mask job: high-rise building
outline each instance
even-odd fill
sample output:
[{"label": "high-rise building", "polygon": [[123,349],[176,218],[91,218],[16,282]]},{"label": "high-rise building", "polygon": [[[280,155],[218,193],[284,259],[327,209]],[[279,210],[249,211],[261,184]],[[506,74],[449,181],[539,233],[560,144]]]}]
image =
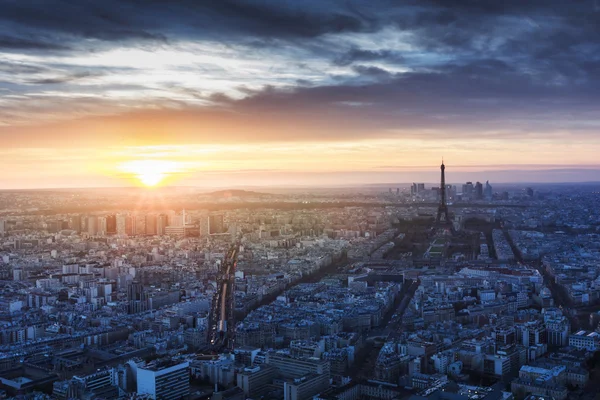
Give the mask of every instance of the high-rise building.
[{"label": "high-rise building", "polygon": [[106,235],[107,231],[107,221],[106,217],[98,217],[97,220],[97,234],[102,235]]},{"label": "high-rise building", "polygon": [[82,220],[81,215],[75,215],[70,217],[69,222],[69,228],[79,233],[81,232],[82,228],[81,223],[82,225]]},{"label": "high-rise building", "polygon": [[128,215],[126,216],[125,225],[125,231],[126,235],[130,236],[135,235],[136,223],[136,219],[134,216]]},{"label": "high-rise building", "polygon": [[133,314],[138,313],[147,310],[147,298],[142,283],[135,281],[130,283],[127,287],[128,313]]},{"label": "high-rise building", "polygon": [[475,197],[478,201],[479,200],[483,199],[483,186],[481,182],[476,182],[475,187]]},{"label": "high-rise building", "polygon": [[168,216],[168,226],[177,227],[182,226],[184,225],[183,221],[183,217],[182,215],[171,212]]},{"label": "high-rise building", "polygon": [[109,234],[113,234],[117,233],[116,215],[112,214],[106,216],[106,233]]},{"label": "high-rise building", "polygon": [[126,228],[127,220],[128,216],[124,214],[117,214],[116,217],[116,233],[120,235],[125,235],[126,233]]},{"label": "high-rise building", "polygon": [[190,387],[190,381],[189,362],[184,362],[180,363],[170,360],[156,360],[151,363],[137,369],[137,393],[150,395],[153,399],[177,400],[189,397]]},{"label": "high-rise building", "polygon": [[87,230],[88,234],[94,236],[98,234],[98,218],[95,216],[91,216],[87,218]]},{"label": "high-rise building", "polygon": [[467,183],[463,185],[462,190],[463,195],[467,197],[471,197],[473,195],[474,187],[472,182],[465,182]]},{"label": "high-rise building", "polygon": [[489,200],[490,198],[491,200],[492,196],[493,192],[492,187],[489,183],[489,181],[486,181],[485,186],[484,193],[484,197]]},{"label": "high-rise building", "polygon": [[165,235],[165,230],[168,225],[168,216],[163,214],[159,214],[157,218],[157,235],[161,235],[159,236]]},{"label": "high-rise building", "polygon": [[139,214],[134,216],[135,221],[134,232],[135,235],[146,235],[146,216],[143,214]]},{"label": "high-rise building", "polygon": [[149,235],[157,235],[157,228],[158,218],[156,214],[147,214],[146,217],[145,223],[146,229],[146,234]]},{"label": "high-rise building", "polygon": [[214,214],[208,216],[208,230],[209,234],[217,234],[224,233],[224,218],[222,214]]}]

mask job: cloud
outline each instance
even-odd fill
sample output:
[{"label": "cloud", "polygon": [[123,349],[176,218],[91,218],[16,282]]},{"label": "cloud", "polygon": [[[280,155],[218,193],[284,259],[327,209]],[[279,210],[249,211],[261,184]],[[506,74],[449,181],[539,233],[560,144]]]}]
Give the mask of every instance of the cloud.
[{"label": "cloud", "polygon": [[[0,87],[6,95],[1,98],[0,124],[9,125],[132,113],[156,113],[170,120],[175,114],[203,126],[202,118],[229,123],[232,136],[235,124],[257,123],[267,128],[237,135],[242,138],[299,140],[318,136],[330,139],[413,135],[432,140],[439,136],[505,138],[571,135],[588,138],[600,125],[595,115],[600,93],[600,15],[591,1],[573,4],[557,1],[518,1],[434,0],[401,2],[382,0],[340,2],[331,0],[283,1],[251,0],[191,1],[128,0],[84,1],[48,0],[44,2],[4,1],[0,17],[0,52],[7,52],[0,66]],[[299,127],[282,129],[286,120]]]},{"label": "cloud", "polygon": [[10,51],[21,50],[48,50],[55,51],[68,50],[69,47],[57,43],[53,43],[41,40],[32,39],[15,37],[8,36],[4,35],[0,35],[0,50]]}]

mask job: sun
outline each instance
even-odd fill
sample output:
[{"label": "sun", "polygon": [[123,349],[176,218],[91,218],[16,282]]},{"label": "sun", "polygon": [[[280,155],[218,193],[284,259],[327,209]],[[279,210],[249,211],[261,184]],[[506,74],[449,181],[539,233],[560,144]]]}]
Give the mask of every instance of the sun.
[{"label": "sun", "polygon": [[149,187],[154,187],[159,185],[181,169],[177,162],[172,161],[151,159],[146,159],[144,160],[133,160],[122,163],[119,167],[120,170],[128,175],[133,177],[144,186]]},{"label": "sun", "polygon": [[138,178],[142,184],[146,186],[151,187],[158,185],[165,177],[165,175],[164,174],[153,171],[149,171],[149,172],[142,173],[137,175]]}]

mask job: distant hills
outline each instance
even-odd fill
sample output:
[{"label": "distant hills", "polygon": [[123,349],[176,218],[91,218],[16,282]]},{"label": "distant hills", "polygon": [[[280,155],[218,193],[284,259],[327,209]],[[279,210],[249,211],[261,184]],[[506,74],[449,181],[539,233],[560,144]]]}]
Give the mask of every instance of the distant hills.
[{"label": "distant hills", "polygon": [[256,197],[273,196],[272,194],[252,191],[243,190],[235,189],[229,190],[222,190],[206,193],[206,195],[211,197],[218,198],[226,198],[230,197],[247,198]]}]

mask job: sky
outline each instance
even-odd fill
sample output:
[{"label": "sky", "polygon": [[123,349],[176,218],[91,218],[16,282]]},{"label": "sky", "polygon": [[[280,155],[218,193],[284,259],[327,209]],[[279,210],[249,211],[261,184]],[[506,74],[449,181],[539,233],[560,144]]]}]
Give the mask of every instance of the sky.
[{"label": "sky", "polygon": [[246,185],[351,185],[366,183],[436,181],[442,156],[447,164],[447,181],[553,182],[598,180],[600,144],[600,0],[569,2],[561,0],[404,0],[230,0],[208,1],[115,0],[45,1],[0,0],[0,189],[54,187],[185,185],[235,188]]}]

